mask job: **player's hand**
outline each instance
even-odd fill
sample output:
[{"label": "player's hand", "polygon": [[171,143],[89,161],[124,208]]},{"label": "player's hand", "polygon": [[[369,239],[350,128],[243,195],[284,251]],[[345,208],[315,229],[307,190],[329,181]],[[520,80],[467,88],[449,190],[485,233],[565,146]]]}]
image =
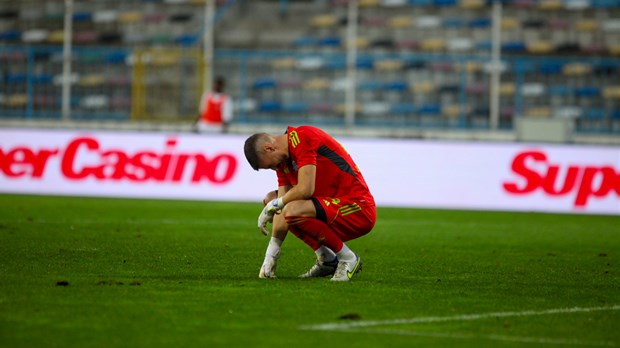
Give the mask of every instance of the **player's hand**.
[{"label": "player's hand", "polygon": [[278,258],[276,257],[269,256],[265,256],[265,259],[261,267],[259,274],[259,278],[265,279],[266,278],[276,278],[276,274],[275,273],[277,265],[277,262]]},{"label": "player's hand", "polygon": [[267,228],[267,223],[272,222],[273,220],[273,216],[280,210],[284,207],[284,204],[281,197],[277,199],[274,199],[266,204],[258,218],[257,226],[264,235],[270,234]]}]

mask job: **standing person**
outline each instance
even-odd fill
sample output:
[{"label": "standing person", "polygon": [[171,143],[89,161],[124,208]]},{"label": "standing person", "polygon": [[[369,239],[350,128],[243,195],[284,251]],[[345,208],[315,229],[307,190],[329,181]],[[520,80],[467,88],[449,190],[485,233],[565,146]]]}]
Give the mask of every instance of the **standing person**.
[{"label": "standing person", "polygon": [[349,281],[355,273],[361,270],[362,263],[360,257],[347,246],[345,242],[363,236],[373,229],[376,219],[376,209],[374,199],[358,167],[340,143],[321,129],[311,126],[289,127],[285,134],[277,135],[258,133],[251,136],[245,141],[244,150],[246,158],[253,169],[272,169],[276,171],[278,182],[277,196],[266,204],[258,219],[258,226],[264,234],[268,234],[267,223],[273,221],[272,234],[259,275],[262,279],[275,277],[276,264],[280,254],[281,245],[289,230],[315,251],[317,259],[313,267],[300,277],[305,278],[331,276],[333,281]]},{"label": "standing person", "polygon": [[233,116],[232,98],[228,94],[224,93],[225,81],[222,77],[218,77],[214,82],[213,92],[206,92],[202,95],[199,107],[199,117],[196,123],[197,131],[201,133],[225,133]]}]

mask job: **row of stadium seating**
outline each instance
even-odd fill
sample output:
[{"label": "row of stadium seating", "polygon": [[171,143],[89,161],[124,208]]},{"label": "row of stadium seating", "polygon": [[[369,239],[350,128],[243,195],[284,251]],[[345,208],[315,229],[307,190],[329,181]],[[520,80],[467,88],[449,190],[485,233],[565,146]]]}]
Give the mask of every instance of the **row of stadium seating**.
[{"label": "row of stadium seating", "polygon": [[[363,1],[357,45],[360,49],[374,49],[456,53],[487,52],[490,48],[490,22],[488,2],[475,0],[393,1]],[[620,55],[620,21],[618,17],[620,6],[617,1],[568,0],[564,1],[516,1],[505,1],[507,8],[514,10],[502,18],[503,52],[509,54],[561,54]],[[201,42],[203,19],[198,2],[172,1],[154,1],[147,8],[140,2],[131,2],[111,9],[100,4],[89,4],[76,1],[73,42],[78,45],[167,45],[196,46]],[[291,23],[284,21],[256,30],[260,19],[249,20],[247,13],[239,12],[226,24],[216,34],[221,45],[230,47],[227,26],[234,25],[233,31],[246,36],[245,47],[254,48],[258,43],[264,48],[267,41],[257,41],[260,36],[285,35],[291,39],[278,40],[278,48],[313,49],[344,49],[346,10],[343,6],[306,6],[310,11],[291,29]],[[59,44],[63,41],[63,6],[32,6],[28,0],[18,3],[0,4],[0,43]],[[99,10],[84,10],[94,7]],[[606,11],[595,11],[603,7]]]}]

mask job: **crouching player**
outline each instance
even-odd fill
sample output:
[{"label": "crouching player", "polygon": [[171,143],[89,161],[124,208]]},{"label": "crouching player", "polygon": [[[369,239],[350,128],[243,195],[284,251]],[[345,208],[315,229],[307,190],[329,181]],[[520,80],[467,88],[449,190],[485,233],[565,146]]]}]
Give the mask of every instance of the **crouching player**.
[{"label": "crouching player", "polygon": [[349,281],[355,273],[361,270],[362,263],[359,256],[347,247],[345,242],[363,236],[373,229],[376,219],[376,209],[374,199],[359,169],[352,158],[335,139],[320,129],[312,126],[288,127],[285,134],[277,135],[258,133],[251,136],[245,141],[244,150],[246,158],[253,169],[272,169],[276,171],[278,183],[277,197],[268,195],[268,200],[258,219],[258,227],[267,236],[267,223],[273,221],[272,234],[259,275],[262,279],[274,277],[282,243],[289,231],[313,249],[317,257],[314,267],[299,277],[306,278],[332,276],[331,281]]}]

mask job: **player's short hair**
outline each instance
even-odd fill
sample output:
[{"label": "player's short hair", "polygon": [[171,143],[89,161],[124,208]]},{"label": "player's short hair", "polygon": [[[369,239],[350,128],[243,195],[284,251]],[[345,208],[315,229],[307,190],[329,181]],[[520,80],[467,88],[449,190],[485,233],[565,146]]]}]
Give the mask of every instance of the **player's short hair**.
[{"label": "player's short hair", "polygon": [[260,150],[259,148],[265,142],[264,140],[268,138],[268,134],[264,133],[256,133],[251,136],[245,141],[244,148],[244,152],[247,160],[250,165],[254,170],[259,171],[259,159],[260,161],[259,154]]}]

